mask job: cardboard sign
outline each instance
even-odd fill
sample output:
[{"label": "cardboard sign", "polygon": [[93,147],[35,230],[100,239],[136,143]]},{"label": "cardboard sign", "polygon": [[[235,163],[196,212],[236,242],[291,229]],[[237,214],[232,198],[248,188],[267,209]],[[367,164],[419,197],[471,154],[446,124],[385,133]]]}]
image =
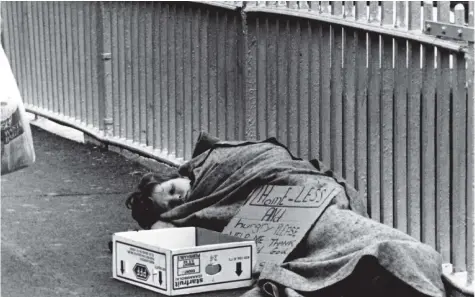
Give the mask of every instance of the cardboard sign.
[{"label": "cardboard sign", "polygon": [[303,238],[313,224],[323,212],[327,203],[343,190],[339,184],[323,181],[316,184],[307,186],[267,186],[261,187],[252,192],[247,201],[224,229],[224,234],[255,241],[258,255],[258,264],[261,269],[265,262],[282,263],[285,259]]}]

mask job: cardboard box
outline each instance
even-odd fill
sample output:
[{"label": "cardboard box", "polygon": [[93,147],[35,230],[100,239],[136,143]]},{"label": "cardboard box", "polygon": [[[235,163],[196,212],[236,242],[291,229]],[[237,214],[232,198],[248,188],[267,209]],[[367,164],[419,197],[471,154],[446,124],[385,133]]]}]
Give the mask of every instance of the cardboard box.
[{"label": "cardboard box", "polygon": [[113,278],[163,294],[172,296],[245,287],[253,286],[252,271],[257,262],[255,242],[200,228],[188,227],[122,232],[113,234]]}]

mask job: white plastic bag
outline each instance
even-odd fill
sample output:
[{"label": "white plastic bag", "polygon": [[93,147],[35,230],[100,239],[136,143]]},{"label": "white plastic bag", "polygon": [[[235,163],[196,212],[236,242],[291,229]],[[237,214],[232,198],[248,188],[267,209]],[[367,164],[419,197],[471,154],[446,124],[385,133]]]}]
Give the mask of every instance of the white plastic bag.
[{"label": "white plastic bag", "polygon": [[30,125],[27,119],[25,110],[18,87],[8,60],[2,46],[0,44],[0,107],[1,113],[0,117],[1,125],[1,175],[13,172],[28,166],[35,162],[35,153]]}]

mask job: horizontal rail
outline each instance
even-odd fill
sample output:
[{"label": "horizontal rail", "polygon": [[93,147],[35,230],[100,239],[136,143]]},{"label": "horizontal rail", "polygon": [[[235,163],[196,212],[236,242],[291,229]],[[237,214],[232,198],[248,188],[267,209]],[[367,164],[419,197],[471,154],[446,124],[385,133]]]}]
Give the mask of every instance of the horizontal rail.
[{"label": "horizontal rail", "polygon": [[416,41],[421,43],[435,46],[456,52],[461,52],[468,53],[468,48],[466,43],[460,43],[452,41],[441,40],[439,37],[424,35],[417,31],[412,32],[383,26],[374,25],[353,20],[329,15],[316,14],[315,12],[310,12],[286,8],[287,7],[272,7],[246,6],[243,10],[246,12],[258,12],[291,16],[309,19],[323,22],[334,25],[340,25],[344,27],[352,28],[369,32],[392,36],[392,37],[404,39],[412,41]]},{"label": "horizontal rail", "polygon": [[239,8],[243,6],[243,1],[190,1],[188,2],[204,4],[212,6],[219,7],[232,10],[236,10]]}]

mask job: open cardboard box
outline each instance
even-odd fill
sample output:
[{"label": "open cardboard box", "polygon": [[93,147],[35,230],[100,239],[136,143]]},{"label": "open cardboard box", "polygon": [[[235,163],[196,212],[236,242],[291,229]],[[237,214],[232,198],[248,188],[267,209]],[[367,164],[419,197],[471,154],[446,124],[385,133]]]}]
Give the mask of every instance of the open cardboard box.
[{"label": "open cardboard box", "polygon": [[114,233],[113,238],[113,278],[170,296],[247,287],[253,285],[252,271],[257,262],[257,256],[255,242],[196,227],[187,227],[183,228],[173,228],[124,232]]}]

